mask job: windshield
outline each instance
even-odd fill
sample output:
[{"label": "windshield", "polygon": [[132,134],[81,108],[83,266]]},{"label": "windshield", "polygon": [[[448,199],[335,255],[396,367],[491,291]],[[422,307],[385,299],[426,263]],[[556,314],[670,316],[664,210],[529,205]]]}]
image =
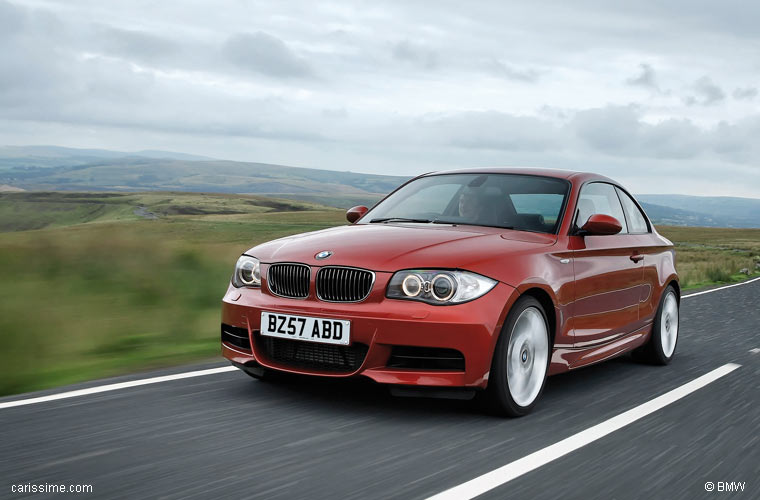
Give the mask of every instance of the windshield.
[{"label": "windshield", "polygon": [[545,233],[557,233],[570,184],[565,180],[548,177],[518,174],[442,174],[422,177],[403,186],[368,212],[361,220],[361,224],[391,222],[447,223],[497,227]]}]

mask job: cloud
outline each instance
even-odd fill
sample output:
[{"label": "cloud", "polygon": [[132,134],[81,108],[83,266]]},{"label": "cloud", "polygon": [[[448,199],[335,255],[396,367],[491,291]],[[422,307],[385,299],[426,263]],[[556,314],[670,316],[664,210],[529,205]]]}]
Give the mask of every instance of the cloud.
[{"label": "cloud", "polygon": [[[166,0],[153,5],[149,14],[132,2],[114,2],[105,7],[83,0],[52,0],[12,3],[0,1],[0,143],[82,145],[120,149],[172,149],[219,157],[332,168],[408,174],[449,166],[519,163],[600,171],[609,175],[670,175],[680,191],[686,179],[711,188],[714,183],[759,196],[760,124],[756,103],[755,68],[747,65],[760,38],[752,19],[760,6],[729,0],[718,8],[708,2],[646,0],[615,5],[597,0],[579,0],[581,7],[556,0],[540,5],[485,0],[477,10],[455,2],[373,2],[370,7],[352,2],[266,2],[255,5],[255,16],[239,2],[222,0],[217,7]],[[691,14],[674,26],[670,20],[687,7]],[[664,89],[683,89],[677,97]],[[652,92],[645,100],[641,88]]]},{"label": "cloud", "polygon": [[[497,150],[513,152],[554,153],[565,151],[583,152],[591,157],[602,155],[623,158],[647,158],[680,159],[694,158],[706,153],[717,154],[732,152],[734,147],[727,144],[731,136],[723,130],[704,131],[687,119],[667,119],[653,124],[643,121],[639,107],[630,106],[611,106],[577,111],[560,125],[546,119],[493,112],[466,112],[424,116],[403,125],[395,124],[395,135],[386,137],[382,134],[374,134],[380,140],[392,140],[396,143],[423,142],[470,150]],[[745,125],[733,132],[744,138],[753,128]]]},{"label": "cloud", "polygon": [[602,152],[620,154],[630,154],[634,149],[634,140],[640,133],[642,126],[639,120],[639,114],[632,106],[610,106],[606,107],[579,111],[567,126],[573,130],[579,139],[588,146]]},{"label": "cloud", "polygon": [[489,68],[495,75],[509,80],[528,83],[533,83],[539,80],[539,72],[533,69],[520,69],[495,59],[490,61]]},{"label": "cloud", "polygon": [[640,63],[641,72],[638,76],[626,79],[626,83],[633,86],[637,86],[647,88],[657,92],[661,92],[659,86],[656,80],[656,75],[654,70],[651,65],[644,63]]},{"label": "cloud", "polygon": [[426,69],[435,69],[438,65],[438,55],[436,51],[419,44],[413,43],[408,40],[403,40],[394,44],[392,48],[392,55],[395,60],[414,64]]},{"label": "cloud", "polygon": [[131,60],[153,63],[169,61],[177,56],[180,50],[179,45],[171,40],[145,31],[119,29],[109,26],[105,26],[100,29],[100,34],[102,46],[106,53],[121,56]]},{"label": "cloud", "polygon": [[[688,119],[667,119],[654,123],[648,123],[642,119],[640,110],[633,106],[609,106],[604,108],[579,111],[565,126],[565,132],[574,131],[577,137],[589,148],[588,152],[592,158],[599,153],[619,158],[648,158],[654,160],[687,160],[700,159],[732,163],[736,165],[745,164],[751,165],[750,170],[760,176],[760,170],[756,166],[760,161],[760,147],[753,138],[760,135],[760,114],[732,123],[720,122],[715,127],[703,128]],[[689,162],[681,165],[685,172],[689,171]],[[579,151],[578,146],[568,145],[568,149]],[[568,134],[563,134],[563,140],[569,140]]]},{"label": "cloud", "polygon": [[0,0],[0,39],[9,38],[23,30],[26,19],[25,12],[12,4],[4,0]]},{"label": "cloud", "polygon": [[712,147],[720,156],[736,163],[743,163],[752,165],[756,171],[760,162],[760,146],[755,139],[760,136],[760,115],[755,115],[733,123],[722,122],[718,124],[711,135],[710,141]]},{"label": "cloud", "polygon": [[411,138],[421,132],[424,140],[450,146],[468,149],[488,149],[514,151],[545,151],[560,148],[560,143],[557,128],[547,121],[533,117],[517,116],[505,113],[493,112],[462,112],[449,114],[424,116],[408,125],[409,129],[404,134]]},{"label": "cloud", "polygon": [[684,101],[688,105],[700,105],[707,106],[719,103],[725,99],[726,95],[722,88],[717,85],[707,76],[703,76],[693,83],[692,88],[698,96],[691,95],[687,96]]},{"label": "cloud", "polygon": [[753,100],[758,94],[758,89],[754,87],[747,87],[745,88],[736,88],[732,94],[735,100]]},{"label": "cloud", "polygon": [[239,68],[272,77],[299,78],[312,76],[313,72],[306,60],[300,57],[286,45],[283,41],[276,37],[260,31],[253,33],[239,33],[231,36],[224,45],[223,51],[228,60]]}]

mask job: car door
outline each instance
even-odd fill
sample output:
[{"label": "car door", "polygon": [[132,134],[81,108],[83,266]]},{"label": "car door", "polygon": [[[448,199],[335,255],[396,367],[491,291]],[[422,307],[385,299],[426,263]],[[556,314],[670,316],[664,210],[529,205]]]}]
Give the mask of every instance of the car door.
[{"label": "car door", "polygon": [[654,240],[651,225],[641,209],[631,196],[621,188],[615,187],[622,204],[632,242],[636,246],[634,250],[643,256],[642,265],[642,283],[639,296],[639,317],[638,326],[643,326],[652,320],[658,306],[659,297],[655,296],[654,291],[659,288],[659,274],[657,264],[662,250]]},{"label": "car door", "polygon": [[642,258],[638,253],[636,237],[629,233],[621,203],[614,186],[604,182],[592,182],[582,186],[576,207],[574,230],[583,226],[592,214],[602,214],[612,216],[620,222],[622,229],[618,235],[570,235],[570,245],[574,258],[575,294],[573,306],[574,346],[581,347],[601,343],[634,330],[639,318],[639,304],[643,274]]}]

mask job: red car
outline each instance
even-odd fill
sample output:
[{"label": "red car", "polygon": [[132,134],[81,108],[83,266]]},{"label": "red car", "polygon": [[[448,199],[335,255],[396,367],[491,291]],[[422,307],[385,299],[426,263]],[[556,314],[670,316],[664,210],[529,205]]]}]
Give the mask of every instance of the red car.
[{"label": "red car", "polygon": [[221,336],[223,356],[245,372],[259,379],[277,371],[331,377],[365,376],[397,388],[457,388],[480,394],[498,413],[517,417],[531,411],[542,393],[546,377],[630,352],[653,363],[666,365],[674,355],[678,332],[680,293],[672,242],[659,235],[635,199],[616,182],[595,174],[538,169],[487,168],[428,173],[408,181],[370,209],[355,206],[346,213],[350,225],[282,238],[253,247],[240,256],[223,302]]}]

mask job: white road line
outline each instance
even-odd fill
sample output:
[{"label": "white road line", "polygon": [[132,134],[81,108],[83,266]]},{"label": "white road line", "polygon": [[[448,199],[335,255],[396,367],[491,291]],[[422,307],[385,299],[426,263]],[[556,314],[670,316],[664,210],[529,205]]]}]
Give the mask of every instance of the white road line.
[{"label": "white road line", "polygon": [[429,498],[428,500],[468,500],[491,490],[593,442],[666,406],[717,380],[741,366],[737,364],[729,363],[714,370],[660,396],[556,443],[471,480]]},{"label": "white road line", "polygon": [[687,298],[701,295],[725,289],[744,285],[760,280],[760,277],[756,278],[739,283],[724,286],[704,291],[694,293],[686,295],[682,295],[681,298]]},{"label": "white road line", "polygon": [[233,366],[225,366],[223,367],[189,372],[130,381],[99,386],[38,397],[0,403],[0,409],[8,408],[76,397],[98,393],[123,389],[133,387],[158,383],[189,378],[209,375],[238,370]]}]

